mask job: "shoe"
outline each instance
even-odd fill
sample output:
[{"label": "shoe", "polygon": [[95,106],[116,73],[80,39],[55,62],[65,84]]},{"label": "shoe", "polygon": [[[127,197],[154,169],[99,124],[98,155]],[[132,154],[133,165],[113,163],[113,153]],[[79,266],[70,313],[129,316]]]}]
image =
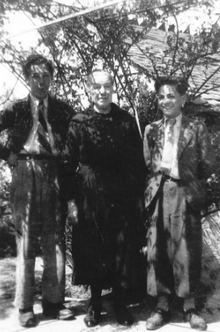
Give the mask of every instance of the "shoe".
[{"label": "shoe", "polygon": [[92,327],[97,326],[100,320],[101,314],[101,305],[90,305],[86,315],[84,318],[84,322],[87,327]]},{"label": "shoe", "polygon": [[124,308],[116,309],[115,310],[116,318],[118,323],[121,325],[126,326],[130,326],[134,323],[134,319],[132,315],[129,312],[126,307],[122,307]]},{"label": "shoe", "polygon": [[170,320],[170,311],[167,311],[167,312],[161,309],[157,309],[155,313],[152,313],[150,318],[147,319],[146,324],[146,329],[149,330],[155,330],[160,328],[161,327]]},{"label": "shoe", "polygon": [[199,331],[203,331],[207,330],[207,325],[204,319],[200,316],[199,315],[195,309],[189,309],[191,310],[183,311],[183,318],[184,322],[189,322],[192,329],[199,330]]},{"label": "shoe", "polygon": [[45,301],[42,302],[43,311],[43,315],[45,319],[57,319],[62,320],[73,319],[75,318],[73,312],[69,309],[65,307],[62,303],[52,303]]},{"label": "shoe", "polygon": [[117,322],[121,325],[126,326],[130,326],[134,323],[134,319],[133,317],[127,309],[126,303],[127,295],[128,297],[128,292],[126,289],[120,288],[113,288],[113,307],[116,317]]},{"label": "shoe", "polygon": [[34,311],[30,311],[28,312],[19,312],[19,321],[21,326],[24,327],[28,328],[35,327],[36,325],[36,318],[33,312]]}]

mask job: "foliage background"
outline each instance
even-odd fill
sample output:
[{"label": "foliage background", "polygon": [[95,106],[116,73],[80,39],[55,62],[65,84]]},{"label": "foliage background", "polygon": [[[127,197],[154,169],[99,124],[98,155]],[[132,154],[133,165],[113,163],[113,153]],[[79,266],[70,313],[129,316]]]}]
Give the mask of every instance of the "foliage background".
[{"label": "foliage background", "polygon": [[[0,24],[1,28],[0,37],[0,63],[8,66],[19,81],[26,85],[21,73],[21,65],[26,56],[33,52],[42,53],[53,61],[55,66],[55,74],[51,90],[53,94],[71,104],[77,112],[88,106],[88,101],[84,87],[84,81],[87,75],[92,69],[99,68],[107,69],[113,73],[115,86],[114,100],[137,118],[141,135],[146,124],[162,116],[157,108],[153,86],[154,78],[161,74],[172,75],[181,74],[189,81],[190,87],[186,112],[192,116],[200,118],[208,124],[216,154],[216,172],[207,184],[209,191],[209,200],[205,213],[219,209],[220,195],[219,183],[220,179],[219,168],[220,155],[219,148],[219,134],[220,130],[219,104],[210,103],[210,94],[217,98],[220,85],[220,36],[219,13],[216,9],[217,1],[193,0],[129,0],[101,9],[89,12],[88,8],[93,9],[101,4],[111,3],[107,1],[95,1],[89,2],[72,0],[71,5],[61,4],[57,1],[45,0],[1,0],[0,5]],[[10,37],[5,29],[9,17],[13,12],[16,16],[21,13],[35,25],[39,25],[37,43],[29,48],[25,48],[22,43],[14,43],[14,39]],[[0,244],[5,237],[4,230],[9,228],[10,237],[13,231],[8,203],[10,178],[10,173],[5,162],[0,161],[0,205],[2,216],[1,221]],[[192,22],[184,22],[184,15],[188,15],[190,11],[197,12],[197,20],[200,13],[205,13],[206,19],[191,31]],[[6,107],[9,102],[13,101],[14,96],[13,91],[5,91],[0,100],[2,108]],[[75,15],[87,10],[84,14],[47,26],[42,25],[68,15]],[[0,251],[0,255],[7,255],[11,250],[4,246]],[[209,104],[201,98],[205,95],[209,95]],[[7,140],[7,131],[0,136],[2,140]]]}]

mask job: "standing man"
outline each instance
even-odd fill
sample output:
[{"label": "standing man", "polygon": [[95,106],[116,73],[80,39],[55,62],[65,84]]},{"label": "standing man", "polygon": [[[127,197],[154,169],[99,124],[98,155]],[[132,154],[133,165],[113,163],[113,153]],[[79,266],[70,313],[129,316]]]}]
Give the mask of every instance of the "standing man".
[{"label": "standing man", "polygon": [[10,109],[6,109],[0,113],[0,131],[8,129],[9,133],[9,139],[6,147],[0,147],[0,158],[5,159],[12,168],[11,201],[13,219],[15,224],[17,248],[16,304],[19,310],[19,320],[21,325],[25,327],[32,327],[36,325],[36,320],[33,310],[34,299],[33,294],[35,260],[39,239],[41,243],[43,259],[42,294],[42,305],[44,318],[57,319],[66,319],[73,316],[72,312],[63,306],[65,287],[65,240],[64,236],[65,220],[65,202],[62,193],[63,172],[60,161],[60,157],[69,123],[74,113],[71,107],[62,101],[57,100],[48,93],[54,70],[52,63],[38,53],[29,56],[23,66],[23,74],[30,88],[30,93],[25,99],[15,102]]},{"label": "standing man", "polygon": [[190,323],[191,328],[199,330],[206,330],[207,326],[205,321],[197,312],[195,306],[195,298],[200,276],[201,266],[202,233],[201,224],[201,211],[204,206],[206,198],[205,187],[205,182],[211,172],[212,159],[210,138],[205,123],[195,120],[191,120],[182,114],[186,100],[187,82],[181,78],[162,77],[157,80],[155,84],[159,107],[163,114],[162,119],[147,126],[144,135],[144,150],[145,162],[151,173],[145,193],[145,205],[149,215],[147,290],[148,294],[157,298],[157,306],[155,311],[147,321],[146,326],[147,330],[154,330],[159,328],[170,319],[170,297],[174,294],[183,300],[183,318]]}]

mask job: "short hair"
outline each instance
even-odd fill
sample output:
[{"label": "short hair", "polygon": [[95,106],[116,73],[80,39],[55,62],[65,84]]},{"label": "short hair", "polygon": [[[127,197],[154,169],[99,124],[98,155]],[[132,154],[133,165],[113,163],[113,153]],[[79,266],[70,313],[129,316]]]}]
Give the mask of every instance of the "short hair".
[{"label": "short hair", "polygon": [[114,82],[112,75],[109,72],[105,70],[95,70],[91,72],[88,76],[86,82],[86,87],[88,88],[92,87],[91,86],[94,82],[94,77],[93,77],[95,73],[103,73],[107,74],[110,79],[112,86]]},{"label": "short hair", "polygon": [[170,76],[160,76],[162,77],[158,77],[155,82],[155,90],[157,94],[163,85],[171,85],[175,87],[177,92],[181,95],[183,95],[186,93],[189,86],[188,82],[187,81],[184,77]]},{"label": "short hair", "polygon": [[48,70],[53,78],[54,68],[53,63],[49,60],[43,56],[39,54],[35,53],[30,55],[29,55],[25,61],[22,66],[23,76],[24,74],[25,79],[28,79],[30,74],[30,70],[32,65],[37,65],[44,64],[47,66]]}]

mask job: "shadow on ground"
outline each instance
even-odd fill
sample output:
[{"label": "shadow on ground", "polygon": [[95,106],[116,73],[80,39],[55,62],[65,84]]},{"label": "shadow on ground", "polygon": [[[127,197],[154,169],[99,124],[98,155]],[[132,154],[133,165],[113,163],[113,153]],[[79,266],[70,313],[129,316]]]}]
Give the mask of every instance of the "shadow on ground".
[{"label": "shadow on ground", "polygon": [[15,272],[16,268],[15,263],[15,259],[7,258],[5,259],[1,259],[0,262],[0,297],[1,301],[0,312],[0,318],[3,319],[7,318],[10,314],[11,312],[14,308],[13,304],[15,291]]},{"label": "shadow on ground", "polygon": [[[11,316],[13,311],[15,310],[14,304],[15,290],[16,285],[15,281],[16,277],[16,258],[7,258],[3,259],[0,259],[0,304],[1,302],[0,309],[0,319],[5,319]],[[42,272],[38,269],[35,274],[35,287],[34,294],[37,296],[40,292],[41,294],[41,280]],[[39,263],[36,265],[40,265]]]},{"label": "shadow on ground", "polygon": [[[208,245],[205,242],[203,248],[202,273],[202,281],[200,288],[198,303],[202,315],[206,320],[208,324],[216,322],[220,322],[220,263]],[[15,258],[6,258],[0,260],[0,296],[1,300],[0,313],[0,321],[5,319],[17,316],[17,311],[13,305],[15,290],[15,272],[16,274]],[[146,286],[138,293],[133,292],[129,294],[127,299],[128,307],[135,319],[135,324],[141,321],[146,321],[155,305],[154,301],[151,297],[147,297],[145,293]],[[81,286],[71,286],[71,270],[67,275],[67,282],[71,288],[71,297],[69,294],[69,299],[66,304],[74,313],[76,317],[84,316],[87,310],[90,294],[89,290]],[[102,300],[103,307],[100,325],[102,327],[107,325],[111,325],[113,331],[123,330],[116,322],[115,316],[112,307],[112,299],[110,290],[103,292]],[[37,317],[38,323],[43,320],[41,305],[41,287],[42,261],[39,257],[36,263],[36,271],[35,275],[36,283],[34,291]],[[177,323],[182,322],[182,304],[179,298],[173,297],[172,322]]]}]

